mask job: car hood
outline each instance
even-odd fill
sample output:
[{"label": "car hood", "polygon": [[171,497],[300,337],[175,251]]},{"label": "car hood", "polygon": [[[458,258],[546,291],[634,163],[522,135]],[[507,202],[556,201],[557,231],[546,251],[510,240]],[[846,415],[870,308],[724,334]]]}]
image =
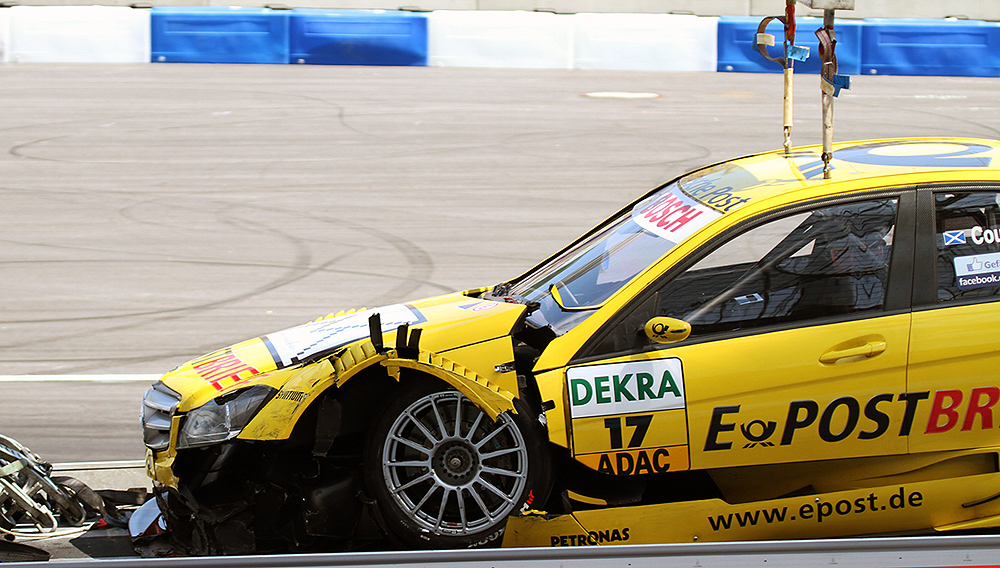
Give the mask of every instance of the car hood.
[{"label": "car hood", "polygon": [[221,395],[255,384],[264,384],[278,389],[293,376],[315,363],[353,343],[370,340],[369,318],[377,312],[380,316],[385,346],[394,346],[397,327],[404,324],[421,329],[420,350],[439,353],[508,335],[524,315],[525,305],[476,299],[467,292],[446,295],[404,304],[397,304],[369,310],[364,309],[322,319],[239,343],[186,362],[167,373],[161,379],[165,386],[177,392],[182,398],[177,410],[184,411],[196,408]]}]

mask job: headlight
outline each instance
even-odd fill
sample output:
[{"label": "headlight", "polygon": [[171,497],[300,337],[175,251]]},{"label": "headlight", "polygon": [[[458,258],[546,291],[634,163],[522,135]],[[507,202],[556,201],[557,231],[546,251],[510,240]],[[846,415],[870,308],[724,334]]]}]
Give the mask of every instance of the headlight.
[{"label": "headlight", "polygon": [[215,444],[236,437],[255,415],[262,406],[276,393],[276,389],[263,385],[256,385],[216,399],[187,413],[177,439],[177,448],[181,449]]}]

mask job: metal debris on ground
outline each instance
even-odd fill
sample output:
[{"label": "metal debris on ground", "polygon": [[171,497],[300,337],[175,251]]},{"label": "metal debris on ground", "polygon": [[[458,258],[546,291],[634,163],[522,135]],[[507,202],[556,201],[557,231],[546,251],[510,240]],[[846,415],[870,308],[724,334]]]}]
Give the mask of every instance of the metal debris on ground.
[{"label": "metal debris on ground", "polygon": [[73,477],[52,477],[53,466],[26,447],[10,437],[0,435],[0,562],[34,560],[48,560],[49,552],[11,541],[17,538],[47,538],[84,532],[88,530],[110,526],[125,527],[128,516],[116,505],[139,506],[149,498],[145,489],[97,492]]}]

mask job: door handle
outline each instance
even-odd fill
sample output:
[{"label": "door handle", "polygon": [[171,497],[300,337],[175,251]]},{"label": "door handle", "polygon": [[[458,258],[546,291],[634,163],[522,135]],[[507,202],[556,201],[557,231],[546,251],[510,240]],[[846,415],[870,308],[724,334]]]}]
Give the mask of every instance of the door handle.
[{"label": "door handle", "polygon": [[887,347],[887,342],[880,340],[874,340],[859,346],[841,349],[833,349],[822,354],[819,359],[821,363],[828,364],[834,364],[845,359],[854,358],[870,358],[878,355],[885,351]]}]

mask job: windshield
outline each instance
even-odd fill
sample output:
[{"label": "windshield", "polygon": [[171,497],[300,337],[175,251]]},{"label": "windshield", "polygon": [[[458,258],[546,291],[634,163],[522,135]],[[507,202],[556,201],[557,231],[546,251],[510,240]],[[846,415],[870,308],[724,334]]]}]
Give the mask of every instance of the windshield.
[{"label": "windshield", "polygon": [[[539,328],[548,325],[559,335],[575,327],[629,281],[687,237],[721,214],[701,204],[687,196],[673,182],[628,210],[607,221],[599,229],[509,286],[498,286],[494,295],[511,297],[519,300],[539,303],[539,308],[527,319]],[[565,309],[553,299],[551,289],[556,287]]]}]

